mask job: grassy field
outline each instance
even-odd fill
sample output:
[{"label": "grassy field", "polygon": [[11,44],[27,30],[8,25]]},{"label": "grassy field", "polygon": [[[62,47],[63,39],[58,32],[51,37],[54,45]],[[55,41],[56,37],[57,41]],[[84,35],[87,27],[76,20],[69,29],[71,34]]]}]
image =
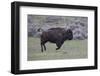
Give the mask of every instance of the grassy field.
[{"label": "grassy field", "polygon": [[43,52],[41,52],[40,39],[38,38],[29,37],[28,40],[28,61],[37,60],[47,60],[62,59],[74,59],[87,58],[88,57],[87,54],[88,56],[87,40],[77,40],[65,41],[61,48],[59,50],[55,50],[56,48],[56,44],[51,43],[47,42],[49,43],[46,43],[46,46],[47,50]]}]

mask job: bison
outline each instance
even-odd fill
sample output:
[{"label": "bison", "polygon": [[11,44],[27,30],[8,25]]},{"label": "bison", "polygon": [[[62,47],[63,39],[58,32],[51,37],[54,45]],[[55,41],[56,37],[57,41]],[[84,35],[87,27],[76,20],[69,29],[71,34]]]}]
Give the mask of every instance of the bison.
[{"label": "bison", "polygon": [[43,52],[44,49],[46,52],[46,48],[45,44],[48,42],[55,43],[57,47],[56,50],[60,49],[65,40],[72,40],[73,38],[73,33],[71,29],[64,30],[66,29],[62,28],[51,28],[47,30],[42,32],[41,37],[40,35],[41,43],[41,51]]}]

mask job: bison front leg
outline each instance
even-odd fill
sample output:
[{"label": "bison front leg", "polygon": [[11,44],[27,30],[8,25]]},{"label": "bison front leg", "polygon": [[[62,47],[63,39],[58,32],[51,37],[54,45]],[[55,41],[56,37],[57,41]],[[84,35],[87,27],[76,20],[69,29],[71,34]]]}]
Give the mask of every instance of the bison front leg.
[{"label": "bison front leg", "polygon": [[63,43],[64,42],[58,42],[56,43],[57,47],[56,50],[59,50],[61,47]]}]

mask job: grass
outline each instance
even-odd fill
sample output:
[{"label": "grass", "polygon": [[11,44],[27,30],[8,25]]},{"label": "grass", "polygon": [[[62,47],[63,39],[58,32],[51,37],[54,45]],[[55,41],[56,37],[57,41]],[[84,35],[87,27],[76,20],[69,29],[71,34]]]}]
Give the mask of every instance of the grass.
[{"label": "grass", "polygon": [[62,59],[74,59],[87,58],[88,57],[87,54],[88,56],[87,40],[75,40],[65,41],[61,48],[58,50],[54,50],[56,49],[56,45],[52,43],[46,43],[46,46],[47,50],[43,52],[41,52],[40,39],[38,38],[29,37],[28,40],[28,61],[37,60],[47,60]]}]

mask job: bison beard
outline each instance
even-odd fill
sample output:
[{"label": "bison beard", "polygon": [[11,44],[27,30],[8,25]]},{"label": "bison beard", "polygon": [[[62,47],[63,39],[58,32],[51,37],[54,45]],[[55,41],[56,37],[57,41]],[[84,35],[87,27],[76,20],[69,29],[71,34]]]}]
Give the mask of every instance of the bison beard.
[{"label": "bison beard", "polygon": [[46,48],[45,44],[48,42],[55,43],[57,47],[56,50],[60,49],[65,40],[72,40],[73,38],[73,33],[70,29],[66,30],[63,28],[53,28],[49,29],[47,31],[43,31],[41,37],[41,51],[43,52],[44,49],[46,52]]}]

